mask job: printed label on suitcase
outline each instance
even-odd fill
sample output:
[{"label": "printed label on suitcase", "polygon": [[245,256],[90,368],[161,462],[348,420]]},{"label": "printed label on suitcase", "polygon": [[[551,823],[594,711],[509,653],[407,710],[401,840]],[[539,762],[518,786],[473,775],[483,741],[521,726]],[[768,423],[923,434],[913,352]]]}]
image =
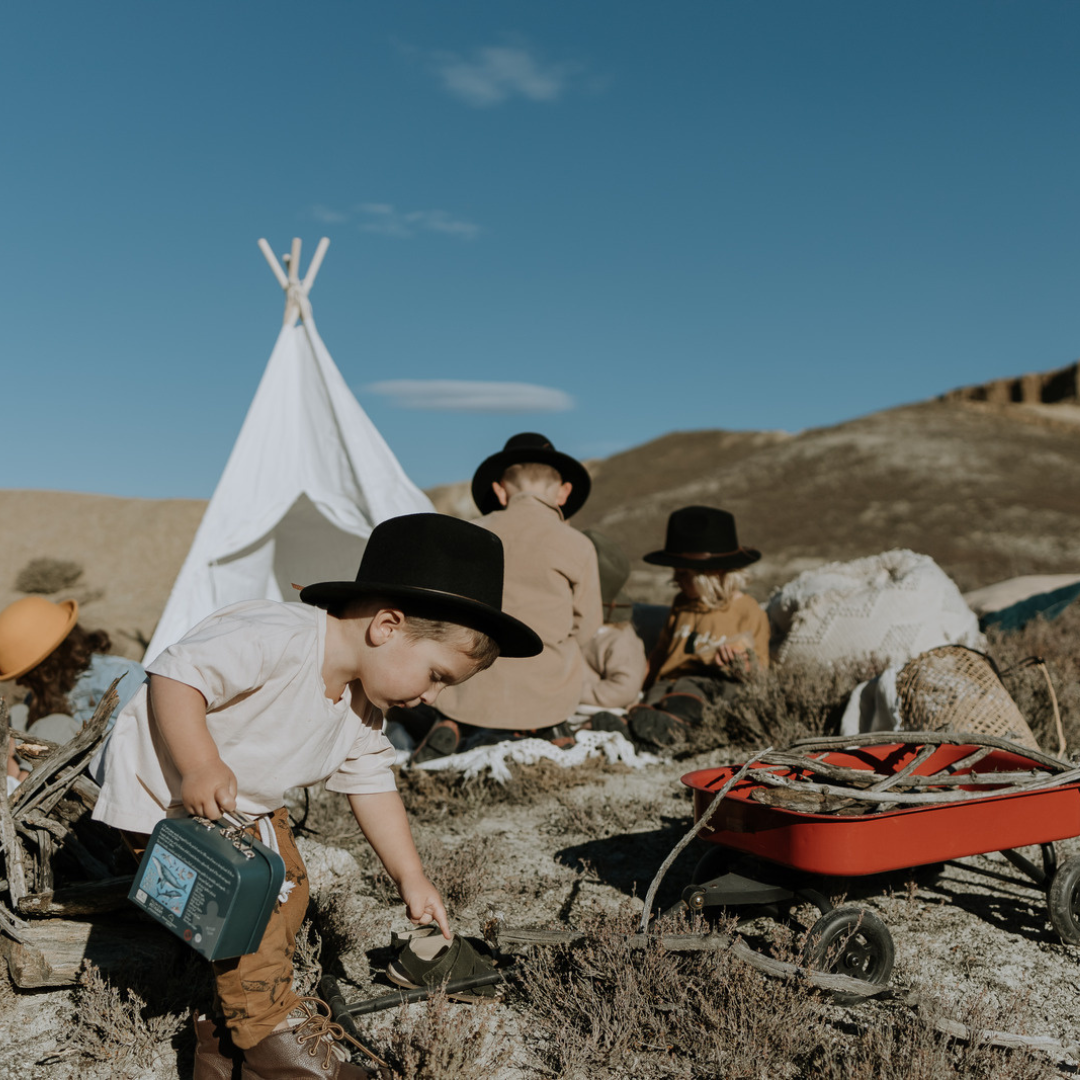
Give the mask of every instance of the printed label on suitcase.
[{"label": "printed label on suitcase", "polygon": [[151,851],[149,862],[141,880],[139,902],[145,904],[148,897],[156,900],[177,917],[182,916],[197,879],[196,871],[159,843]]},{"label": "printed label on suitcase", "polygon": [[[155,841],[146,853],[144,870],[135,899],[148,912],[201,951],[213,949],[213,943],[223,928],[232,897],[237,887],[237,878],[233,868],[179,830],[170,830],[165,836]],[[209,843],[215,834],[207,833],[203,840]]]}]

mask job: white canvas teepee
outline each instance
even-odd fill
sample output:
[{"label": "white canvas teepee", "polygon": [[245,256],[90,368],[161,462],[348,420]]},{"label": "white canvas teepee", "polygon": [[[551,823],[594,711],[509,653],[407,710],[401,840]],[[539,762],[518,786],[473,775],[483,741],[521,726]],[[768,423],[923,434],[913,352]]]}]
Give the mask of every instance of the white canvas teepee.
[{"label": "white canvas teepee", "polygon": [[429,500],[410,480],[346,384],[318,334],[311,313],[309,293],[330,241],[322,238],[303,281],[299,279],[300,239],[293,240],[287,276],[264,239],[258,243],[286,295],[284,324],[233,449],[143,659],[148,663],[212,611],[246,598],[295,599],[292,583],[354,579],[367,537],[376,523],[401,514],[434,510]]}]

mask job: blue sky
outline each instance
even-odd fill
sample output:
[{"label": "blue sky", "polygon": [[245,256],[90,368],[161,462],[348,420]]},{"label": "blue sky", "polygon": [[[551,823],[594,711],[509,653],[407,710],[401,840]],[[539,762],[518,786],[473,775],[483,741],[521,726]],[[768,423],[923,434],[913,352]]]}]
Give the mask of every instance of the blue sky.
[{"label": "blue sky", "polygon": [[4,437],[0,485],[153,497],[210,497],[278,332],[283,298],[255,245],[265,235],[278,253],[301,235],[307,260],[321,234],[333,241],[312,296],[318,327],[343,374],[414,480],[424,486],[462,478],[517,430],[541,430],[571,454],[598,457],[680,428],[799,429],[831,423],[993,377],[1066,365],[1080,355],[1080,64],[1080,5],[1071,0],[850,0],[439,2],[118,2],[14,5],[5,11],[0,50],[4,108],[0,280]]}]

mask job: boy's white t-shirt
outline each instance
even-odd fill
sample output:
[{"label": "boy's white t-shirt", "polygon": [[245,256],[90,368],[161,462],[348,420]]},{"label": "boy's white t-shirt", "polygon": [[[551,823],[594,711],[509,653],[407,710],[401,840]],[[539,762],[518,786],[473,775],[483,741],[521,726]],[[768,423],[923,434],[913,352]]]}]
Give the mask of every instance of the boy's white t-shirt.
[{"label": "boy's white t-shirt", "polygon": [[[356,702],[357,712],[348,686],[337,704],[327,698],[322,676],[327,618],[325,611],[311,606],[261,600],[236,603],[209,616],[149,665],[147,671],[197,688],[207,701],[207,725],[223,760],[238,778],[237,810],[252,814],[268,813],[282,806],[286,789],[326,781],[327,789],[352,795],[395,790],[392,770],[396,751],[382,732],[382,714],[364,699]],[[144,685],[122,711],[106,743],[91,764],[91,772],[103,786],[92,817],[124,830],[147,833],[164,817],[185,815],[180,800],[180,776],[148,718],[147,689]]]}]

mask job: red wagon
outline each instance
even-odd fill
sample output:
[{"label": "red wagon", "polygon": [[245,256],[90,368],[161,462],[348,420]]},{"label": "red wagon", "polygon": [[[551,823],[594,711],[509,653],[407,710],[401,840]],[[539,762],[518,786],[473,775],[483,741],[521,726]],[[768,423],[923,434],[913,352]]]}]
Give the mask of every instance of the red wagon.
[{"label": "red wagon", "polygon": [[[887,982],[894,955],[891,937],[880,919],[860,907],[833,908],[823,894],[825,877],[855,878],[999,851],[1047,893],[1051,922],[1064,943],[1080,945],[1080,855],[1057,865],[1053,841],[1080,836],[1080,772],[1066,763],[1001,741],[971,736],[969,744],[935,733],[907,734],[908,743],[895,734],[805,741],[782,753],[765,755],[728,792],[702,828],[701,837],[715,846],[699,863],[683,899],[691,909],[767,907],[774,911],[808,900],[823,913],[811,931],[806,962],[875,982]],[[719,790],[741,770],[738,765],[690,772],[681,779],[693,791],[695,820],[702,821]],[[1013,849],[1041,845],[1043,866],[1039,868]],[[804,805],[817,799],[828,812],[809,812]]]}]

